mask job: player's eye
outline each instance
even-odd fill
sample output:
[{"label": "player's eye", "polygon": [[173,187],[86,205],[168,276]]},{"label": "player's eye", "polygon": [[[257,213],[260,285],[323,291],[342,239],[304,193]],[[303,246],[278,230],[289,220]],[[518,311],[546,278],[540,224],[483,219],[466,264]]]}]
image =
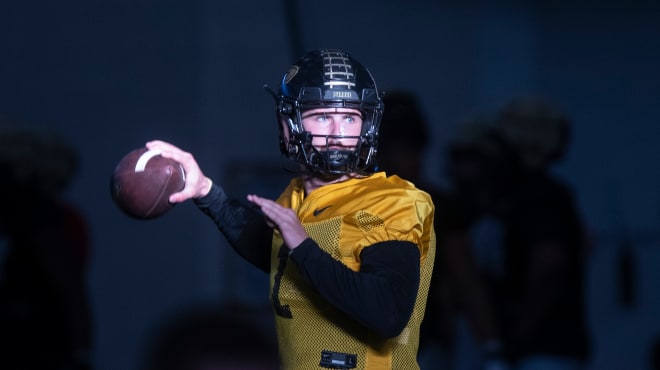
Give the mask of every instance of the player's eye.
[{"label": "player's eye", "polygon": [[361,118],[359,115],[353,114],[346,114],[348,115],[344,115],[343,120],[344,122],[349,123],[359,123],[361,122]]},{"label": "player's eye", "polygon": [[328,121],[329,118],[327,114],[320,112],[318,113],[312,113],[307,115],[303,115],[302,118],[304,120],[311,119],[317,122],[324,122]]}]

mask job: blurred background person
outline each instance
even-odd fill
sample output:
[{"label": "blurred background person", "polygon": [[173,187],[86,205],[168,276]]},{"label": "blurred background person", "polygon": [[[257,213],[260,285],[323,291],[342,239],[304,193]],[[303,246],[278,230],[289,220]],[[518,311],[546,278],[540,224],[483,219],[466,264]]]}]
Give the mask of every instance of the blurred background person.
[{"label": "blurred background person", "polygon": [[494,304],[498,311],[498,323],[511,364],[518,370],[539,369],[575,370],[584,368],[590,353],[590,343],[585,318],[584,291],[586,247],[585,229],[571,189],[566,183],[551,172],[551,166],[563,158],[569,143],[571,121],[565,114],[543,98],[516,98],[502,107],[495,117],[495,129],[504,149],[510,154],[507,160],[499,161],[493,177],[489,182],[492,201],[488,213],[498,221],[501,228],[501,237],[499,266],[486,270]]},{"label": "blurred background person", "polygon": [[253,318],[249,308],[231,304],[224,306],[197,307],[185,310],[169,317],[152,330],[148,338],[146,357],[143,370],[279,370],[279,362],[276,340],[268,337]]},{"label": "blurred background person", "polygon": [[[415,183],[415,185],[431,194],[436,206],[435,222],[437,245],[436,260],[424,319],[421,330],[419,362],[422,369],[454,368],[455,320],[460,315],[465,315],[475,336],[483,346],[478,362],[483,368],[500,369],[501,362],[499,356],[501,347],[490,305],[484,285],[478,273],[468,236],[470,221],[478,215],[476,210],[465,208],[458,199],[464,194],[474,195],[472,192],[456,192],[464,186],[462,177],[456,179],[458,183],[451,189],[444,189],[430,184],[424,179],[423,169],[430,136],[428,121],[415,94],[405,90],[393,90],[386,93],[383,98],[385,106],[379,138],[379,167],[389,174],[396,174]],[[453,148],[458,154],[459,146],[475,145],[471,127],[453,142]],[[463,160],[459,155],[451,159]]]},{"label": "blurred background person", "polygon": [[90,369],[91,331],[90,311],[86,286],[86,280],[90,243],[86,221],[77,208],[67,202],[62,195],[76,173],[79,164],[77,152],[64,141],[54,135],[18,129],[6,124],[0,124],[0,194],[2,207],[0,207],[0,242],[5,241],[0,268],[0,368],[11,370],[49,370]]},{"label": "blurred background person", "polygon": [[[504,358],[504,349],[495,315],[495,309],[487,288],[486,275],[481,275],[484,264],[493,264],[498,258],[491,247],[498,237],[497,227],[493,227],[488,212],[494,202],[493,181],[498,177],[499,163],[506,160],[506,154],[496,137],[490,117],[483,115],[476,115],[457,124],[444,152],[447,186],[436,198],[442,205],[441,212],[436,212],[436,228],[445,258],[444,264],[448,278],[450,297],[449,301],[452,305],[454,354],[455,358],[454,369],[472,369],[476,368],[494,370],[507,368]],[[484,255],[478,247],[484,245],[490,250]]]},{"label": "blurred background person", "polygon": [[650,343],[649,357],[650,369],[653,370],[660,370],[660,333]]},{"label": "blurred background person", "polygon": [[385,108],[381,122],[379,137],[378,168],[385,171],[389,174],[395,174],[413,183],[424,190],[433,190],[424,177],[423,169],[425,161],[426,150],[429,146],[430,131],[427,119],[422,110],[417,96],[412,92],[401,89],[395,89],[384,93],[383,100]]}]

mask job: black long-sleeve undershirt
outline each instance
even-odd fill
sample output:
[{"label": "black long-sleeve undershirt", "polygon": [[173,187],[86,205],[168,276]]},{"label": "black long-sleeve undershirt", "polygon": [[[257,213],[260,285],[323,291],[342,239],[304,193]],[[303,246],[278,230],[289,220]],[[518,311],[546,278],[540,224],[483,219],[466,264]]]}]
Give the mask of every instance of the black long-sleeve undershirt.
[{"label": "black long-sleeve undershirt", "polygon": [[195,199],[195,203],[199,209],[211,218],[236,252],[249,262],[264,272],[269,272],[270,268],[271,248],[273,230],[266,224],[264,216],[257,208],[233,198],[227,197],[222,188],[214,184],[208,194],[202,198]]},{"label": "black long-sleeve undershirt", "polygon": [[308,238],[289,255],[301,272],[323,297],[327,301],[356,320],[385,338],[397,336],[405,327],[413,310],[418,290],[420,275],[420,256],[418,247],[413,243],[406,241],[388,241],[375,244],[363,250],[360,257],[362,261],[359,272],[354,271],[321,250],[316,242]]},{"label": "black long-sleeve undershirt", "polygon": [[[418,291],[420,275],[420,256],[418,247],[413,243],[406,241],[388,241],[375,244],[363,250],[360,256],[362,265],[357,273],[322,250],[314,240],[309,238],[291,252],[289,257],[301,272],[327,302],[384,338],[397,336],[405,327],[413,310]],[[239,201],[228,197],[219,186],[214,185],[206,197],[194,200],[198,207],[213,220],[235,250],[244,258],[262,270],[269,271],[272,230],[266,223],[264,217],[257,209]]]}]

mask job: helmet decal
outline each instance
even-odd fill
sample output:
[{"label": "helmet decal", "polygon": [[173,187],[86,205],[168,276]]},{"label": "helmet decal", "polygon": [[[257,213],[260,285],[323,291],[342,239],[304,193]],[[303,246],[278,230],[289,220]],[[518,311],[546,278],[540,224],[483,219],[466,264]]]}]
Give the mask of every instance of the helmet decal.
[{"label": "helmet decal", "polygon": [[324,85],[332,89],[335,86],[346,86],[353,89],[355,86],[353,68],[347,54],[341,52],[324,50],[321,53],[323,57],[323,65],[325,78]]},{"label": "helmet decal", "polygon": [[295,77],[299,70],[299,67],[295,65],[293,66],[291,66],[287,72],[284,77],[284,82],[285,84],[291,82],[291,80]]}]

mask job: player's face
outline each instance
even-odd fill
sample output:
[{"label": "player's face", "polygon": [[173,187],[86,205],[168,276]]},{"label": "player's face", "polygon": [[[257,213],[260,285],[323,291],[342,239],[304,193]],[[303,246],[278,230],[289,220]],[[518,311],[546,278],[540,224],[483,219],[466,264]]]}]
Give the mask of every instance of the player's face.
[{"label": "player's face", "polygon": [[312,145],[319,150],[338,150],[342,150],[353,149],[357,144],[361,132],[363,120],[360,111],[356,109],[344,108],[321,108],[305,111],[302,115],[302,123],[305,131],[310,132],[313,136]]}]

